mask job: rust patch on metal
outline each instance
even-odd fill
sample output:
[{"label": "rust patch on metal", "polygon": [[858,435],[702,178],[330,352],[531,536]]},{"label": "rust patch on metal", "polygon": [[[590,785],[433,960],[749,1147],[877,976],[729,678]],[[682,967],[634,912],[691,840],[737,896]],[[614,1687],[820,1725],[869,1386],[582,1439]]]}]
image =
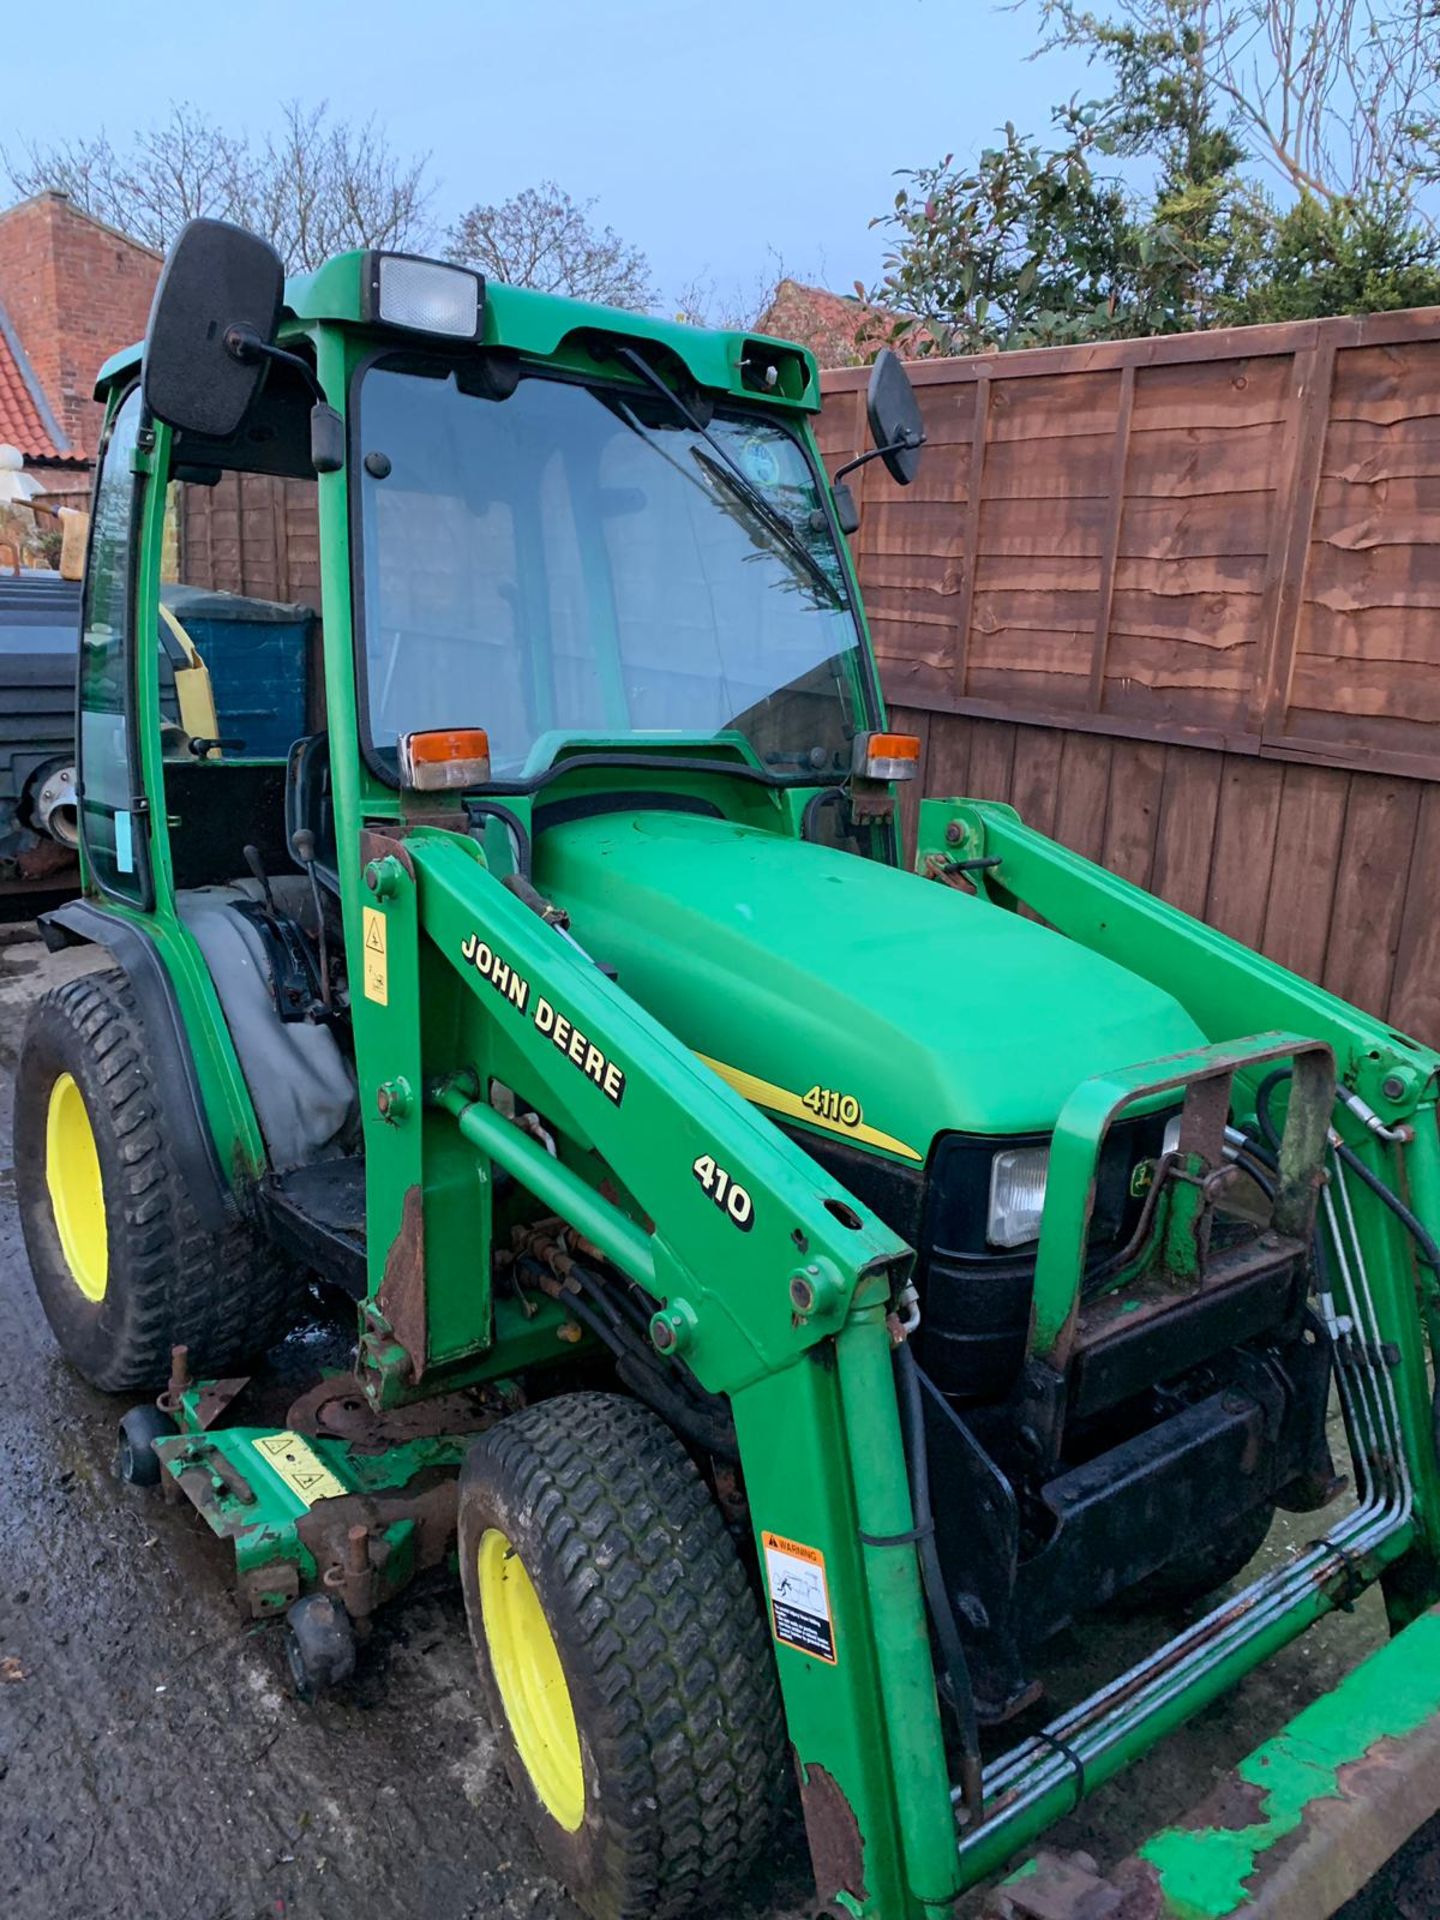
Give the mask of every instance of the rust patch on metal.
[{"label": "rust patch on metal", "polygon": [[[1383,1864],[1440,1806],[1440,1718],[1429,1716],[1409,1734],[1382,1737],[1363,1753],[1338,1767],[1328,1787],[1321,1768],[1315,1790],[1292,1829],[1274,1834],[1266,1786],[1229,1776],[1171,1831],[1252,1833],[1257,1842],[1238,1904],[1226,1911],[1260,1920],[1312,1920],[1313,1915],[1335,1912],[1367,1883]],[[1133,1855],[1115,1870],[1110,1881],[1127,1899],[1113,1920],[1174,1920],[1191,1910],[1183,1892],[1168,1891],[1153,1862]]]},{"label": "rust patch on metal", "polygon": [[1240,1831],[1265,1824],[1266,1788],[1241,1779],[1233,1773],[1224,1777],[1210,1794],[1175,1823],[1179,1828],[1194,1830],[1218,1829]]},{"label": "rust patch on metal", "polygon": [[278,1560],[248,1569],[237,1577],[235,1597],[242,1619],[259,1619],[269,1617],[283,1611],[288,1604],[299,1596],[301,1584],[298,1565],[290,1560]]},{"label": "rust patch on metal", "polygon": [[419,1383],[425,1369],[428,1337],[425,1241],[422,1188],[417,1183],[407,1190],[403,1203],[401,1227],[388,1252],[376,1303],[396,1339],[409,1356],[409,1377],[412,1383]]},{"label": "rust patch on metal", "polygon": [[362,872],[373,861],[378,861],[388,856],[395,858],[413,881],[415,876],[412,858],[404,844],[403,836],[382,833],[370,828],[363,828],[360,837],[360,859]]},{"label": "rust patch on metal", "polygon": [[295,1401],[287,1412],[285,1424],[290,1430],[312,1437],[342,1440],[359,1454],[378,1454],[397,1444],[444,1435],[482,1432],[495,1423],[507,1409],[499,1395],[484,1388],[469,1389],[386,1410],[373,1409],[353,1378],[322,1380]]},{"label": "rust patch on metal", "polygon": [[1113,1920],[1157,1920],[1161,1913],[1162,1892],[1159,1873],[1151,1862],[1135,1859],[1123,1863],[1113,1877],[1113,1883],[1121,1895],[1121,1903]]},{"label": "rust patch on metal", "polygon": [[831,1900],[836,1893],[844,1892],[863,1904],[868,1897],[864,1874],[864,1841],[856,1816],[842,1788],[828,1770],[818,1765],[805,1766],[797,1757],[795,1762],[816,1888],[821,1900]]},{"label": "rust patch on metal", "polygon": [[[350,1585],[368,1612],[400,1591],[413,1575],[442,1564],[454,1542],[457,1530],[458,1482],[453,1472],[442,1468],[423,1469],[403,1490],[374,1494],[351,1494],[321,1501],[295,1521],[296,1533],[322,1570],[322,1582],[348,1599],[344,1570],[357,1558],[352,1535],[359,1529],[367,1534],[367,1566],[363,1583],[356,1581]],[[382,1536],[387,1528],[406,1518],[415,1523],[413,1560],[407,1555],[399,1568],[392,1566],[389,1544]],[[338,1569],[338,1579],[325,1578],[329,1569]]]},{"label": "rust patch on metal", "polygon": [[249,1384],[251,1376],[237,1376],[206,1383],[201,1389],[196,1402],[195,1419],[199,1430],[209,1430],[225,1415],[232,1403]]},{"label": "rust patch on metal", "polygon": [[1158,1872],[1148,1861],[1130,1859],[1110,1878],[1102,1877],[1094,1859],[1085,1853],[1063,1854],[1046,1849],[1035,1854],[1033,1869],[1021,1877],[1012,1878],[993,1890],[985,1908],[985,1920],[1160,1920],[1165,1911]]},{"label": "rust patch on metal", "polygon": [[21,852],[15,859],[15,871],[21,879],[32,882],[55,877],[77,866],[75,851],[49,838],[43,838],[33,847]]},{"label": "rust patch on metal", "polygon": [[[233,1376],[202,1384],[195,1398],[192,1414],[193,1429],[206,1432],[217,1425],[233,1403],[250,1383],[251,1376]],[[180,1396],[172,1379],[171,1387],[157,1398],[157,1406],[176,1417],[180,1407]]]}]

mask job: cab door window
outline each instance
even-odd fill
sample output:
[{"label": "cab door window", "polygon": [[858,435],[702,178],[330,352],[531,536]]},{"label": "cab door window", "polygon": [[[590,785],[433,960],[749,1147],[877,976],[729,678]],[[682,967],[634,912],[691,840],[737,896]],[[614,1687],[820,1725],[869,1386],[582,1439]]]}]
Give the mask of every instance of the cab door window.
[{"label": "cab door window", "polygon": [[135,805],[141,786],[136,747],[133,646],[134,550],[142,478],[132,470],[142,412],[138,387],[123,401],[107,432],[95,493],[81,627],[79,710],[79,756],[82,842],[92,877],[103,890],[143,905],[149,901],[148,849],[143,815]]}]

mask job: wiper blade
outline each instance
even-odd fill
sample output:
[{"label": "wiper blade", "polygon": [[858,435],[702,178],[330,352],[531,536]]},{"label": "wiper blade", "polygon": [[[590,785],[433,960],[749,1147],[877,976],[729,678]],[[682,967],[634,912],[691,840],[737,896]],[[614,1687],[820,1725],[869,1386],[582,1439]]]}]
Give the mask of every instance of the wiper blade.
[{"label": "wiper blade", "polygon": [[669,404],[674,412],[711,448],[717,460],[708,460],[696,449],[696,456],[713,476],[723,482],[745,501],[790,554],[798,560],[835,608],[846,605],[846,597],[839,583],[829,575],[797,535],[789,518],[774,506],[684,401],[636,349],[625,344],[615,347],[616,355],[634,370]]},{"label": "wiper blade", "polygon": [[835,583],[795,534],[792,523],[779,510],[774,508],[754,486],[730,461],[713,459],[703,448],[692,448],[693,457],[713,480],[726,488],[760,523],[762,527],[787,555],[800,562],[831,607],[838,609],[845,604]]}]

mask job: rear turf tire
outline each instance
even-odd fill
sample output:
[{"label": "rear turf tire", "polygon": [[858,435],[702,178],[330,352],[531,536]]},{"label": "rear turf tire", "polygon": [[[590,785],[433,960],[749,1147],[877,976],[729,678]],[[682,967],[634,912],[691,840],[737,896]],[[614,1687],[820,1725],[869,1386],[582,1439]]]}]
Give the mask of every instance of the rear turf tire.
[{"label": "rear turf tire", "polygon": [[294,1283],[289,1270],[238,1216],[218,1236],[201,1228],[177,1169],[173,1129],[184,1121],[163,1106],[136,999],[123,973],[90,974],[54,989],[34,1005],[25,1028],[16,1082],[15,1145],[17,1196],[34,1285],[63,1354],[92,1385],[107,1391],[160,1388],[169,1379],[171,1347],[186,1344],[193,1374],[211,1377],[238,1370],[244,1360],[265,1350],[285,1329],[293,1311]]},{"label": "rear turf tire", "polygon": [[458,1549],[481,1682],[517,1795],[548,1861],[580,1906],[596,1920],[662,1920],[703,1911],[733,1912],[734,1888],[765,1848],[784,1795],[785,1748],[772,1649],[742,1563],[710,1495],[683,1446],[653,1412],[623,1397],[586,1393],[559,1397],[507,1418],[473,1446],[461,1477]]}]

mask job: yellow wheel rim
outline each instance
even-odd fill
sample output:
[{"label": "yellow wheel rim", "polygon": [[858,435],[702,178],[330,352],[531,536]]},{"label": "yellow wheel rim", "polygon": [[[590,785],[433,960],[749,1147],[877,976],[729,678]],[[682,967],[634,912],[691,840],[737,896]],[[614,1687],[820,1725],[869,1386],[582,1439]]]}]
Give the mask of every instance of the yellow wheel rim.
[{"label": "yellow wheel rim", "polygon": [[582,1825],[585,1797],[580,1744],[571,1696],[551,1629],[527,1569],[503,1533],[491,1527],[483,1533],[476,1558],[483,1627],[491,1664],[517,1750],[542,1804],[562,1828],[572,1833]]},{"label": "yellow wheel rim", "polygon": [[101,1170],[94,1133],[81,1091],[72,1074],[62,1073],[51,1086],[46,1125],[46,1181],[62,1251],[73,1280],[86,1299],[98,1303],[105,1297],[108,1279],[108,1241]]}]

